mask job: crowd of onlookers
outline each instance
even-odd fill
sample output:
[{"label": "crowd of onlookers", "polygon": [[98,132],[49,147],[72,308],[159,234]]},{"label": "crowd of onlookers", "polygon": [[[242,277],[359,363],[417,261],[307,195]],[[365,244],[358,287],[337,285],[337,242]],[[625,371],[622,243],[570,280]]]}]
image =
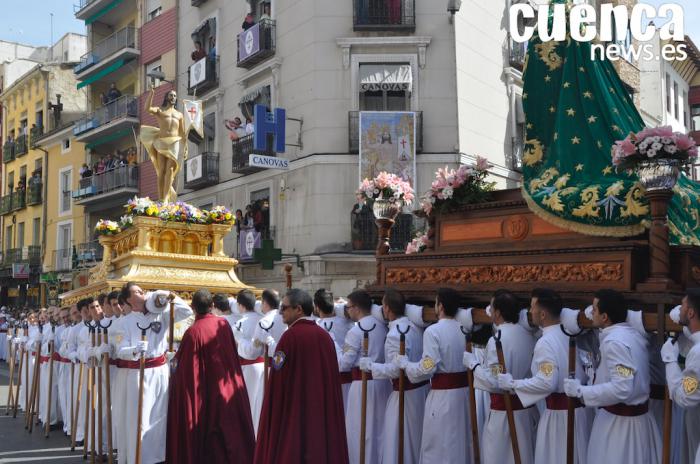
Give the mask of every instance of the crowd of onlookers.
[{"label": "crowd of onlookers", "polygon": [[98,161],[93,163],[91,166],[86,163],[83,164],[79,171],[81,179],[88,179],[93,176],[103,174],[121,167],[128,166],[133,166],[137,165],[137,154],[135,146],[122,151],[118,151],[100,157]]}]

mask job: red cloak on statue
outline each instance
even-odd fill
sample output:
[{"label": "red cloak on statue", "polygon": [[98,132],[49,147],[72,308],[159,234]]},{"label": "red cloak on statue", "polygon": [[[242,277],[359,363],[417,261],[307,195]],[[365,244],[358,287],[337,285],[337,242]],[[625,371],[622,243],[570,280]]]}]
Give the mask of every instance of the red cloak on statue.
[{"label": "red cloak on statue", "polygon": [[282,335],[271,362],[272,366],[269,379],[269,389],[263,403],[254,462],[258,464],[347,464],[348,458],[342,392],[338,374],[338,365],[334,344],[327,332],[308,319],[300,319],[290,325],[289,329]]},{"label": "red cloak on statue", "polygon": [[170,384],[167,437],[167,460],[168,464],[219,463],[248,464],[252,462],[255,446],[254,430],[247,392],[237,354],[236,344],[228,322],[223,318],[208,314],[197,316],[196,321],[185,333],[176,356],[177,367]]}]

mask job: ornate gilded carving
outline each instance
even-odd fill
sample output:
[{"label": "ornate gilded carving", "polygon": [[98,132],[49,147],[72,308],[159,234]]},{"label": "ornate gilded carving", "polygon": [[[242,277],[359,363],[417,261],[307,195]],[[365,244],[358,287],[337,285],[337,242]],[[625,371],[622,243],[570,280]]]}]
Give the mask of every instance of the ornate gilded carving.
[{"label": "ornate gilded carving", "polygon": [[624,277],[623,264],[615,263],[583,263],[581,264],[533,264],[489,266],[460,266],[422,269],[410,268],[396,268],[386,270],[386,284],[474,284],[507,283],[554,282],[610,282],[621,281]]},{"label": "ornate gilded carving", "polygon": [[515,216],[510,216],[503,221],[503,227],[504,235],[514,240],[519,241],[525,239],[530,231],[529,223],[526,217],[521,215],[513,215]]}]

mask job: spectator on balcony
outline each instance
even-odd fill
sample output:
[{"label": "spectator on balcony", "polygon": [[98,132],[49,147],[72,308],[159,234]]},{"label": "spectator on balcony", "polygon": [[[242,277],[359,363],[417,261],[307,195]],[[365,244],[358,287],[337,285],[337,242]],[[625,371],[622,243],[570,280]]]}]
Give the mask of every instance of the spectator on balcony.
[{"label": "spectator on balcony", "polygon": [[19,181],[16,190],[19,191],[24,191],[26,188],[26,179],[25,177],[21,177]]},{"label": "spectator on balcony", "polygon": [[252,27],[256,24],[253,17],[252,13],[248,13],[245,18],[243,24],[242,22],[242,27],[243,31],[246,31]]},{"label": "spectator on balcony", "polygon": [[110,171],[115,169],[117,161],[114,155],[110,153],[104,159],[104,163],[105,171]]},{"label": "spectator on balcony", "polygon": [[210,60],[215,61],[216,59],[216,41],[214,36],[213,36],[209,38],[209,49],[208,56]]},{"label": "spectator on balcony", "polygon": [[137,155],[136,150],[133,146],[131,149],[130,147],[127,153],[127,160],[128,164],[133,166],[137,164]]},{"label": "spectator on balcony", "polygon": [[252,207],[251,205],[247,205],[245,214],[244,219],[244,226],[242,227],[250,228],[254,227],[254,219]]},{"label": "spectator on balcony", "polygon": [[38,188],[35,186],[39,185],[40,186],[42,182],[41,181],[41,171],[37,170],[35,170],[29,180],[29,184],[30,190],[34,188]]},{"label": "spectator on balcony", "polygon": [[98,161],[97,166],[95,171],[97,175],[102,174],[104,173],[106,168],[105,164],[105,160],[106,159],[102,158]]},{"label": "spectator on balcony", "polygon": [[102,106],[107,106],[109,102],[107,95],[103,92],[101,92],[100,95],[100,101]]},{"label": "spectator on balcony", "polygon": [[119,90],[118,89],[115,82],[110,83],[110,88],[107,94],[107,98],[109,103],[110,103],[120,98],[122,95],[121,91]]},{"label": "spectator on balcony", "polygon": [[206,52],[203,47],[201,41],[195,41],[195,50],[192,52],[191,57],[194,62],[196,62],[207,56]]},{"label": "spectator on balcony", "polygon": [[229,136],[232,141],[236,141],[242,137],[246,136],[246,131],[242,124],[240,117],[236,117],[232,120],[225,120],[225,126],[230,132]]},{"label": "spectator on balcony", "polygon": [[270,3],[267,3],[267,2],[262,4],[262,8],[263,12],[261,16],[260,17],[260,21],[271,20],[270,11]]},{"label": "spectator on balcony", "polygon": [[90,168],[86,163],[83,163],[82,167],[80,169],[80,174],[81,178],[88,178],[92,176],[93,172]]},{"label": "spectator on balcony", "polygon": [[118,167],[123,167],[128,165],[129,163],[127,159],[127,154],[125,153],[121,153],[119,156],[119,158],[117,164]]},{"label": "spectator on balcony", "polygon": [[249,135],[254,133],[254,131],[255,127],[251,118],[250,117],[246,117],[245,131],[246,135]]},{"label": "spectator on balcony", "polygon": [[9,143],[13,143],[15,138],[14,129],[10,130],[8,135],[7,142]]}]

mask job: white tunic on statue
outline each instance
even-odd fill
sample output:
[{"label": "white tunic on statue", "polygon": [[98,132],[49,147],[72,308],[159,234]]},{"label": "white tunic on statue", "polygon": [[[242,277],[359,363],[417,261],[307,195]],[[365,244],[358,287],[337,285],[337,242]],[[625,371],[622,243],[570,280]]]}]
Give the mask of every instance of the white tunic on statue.
[{"label": "white tunic on statue", "polygon": [[[347,333],[353,325],[351,320],[342,316],[332,316],[334,317],[320,318],[316,320],[317,324],[329,333],[335,342],[339,366],[342,356],[342,348],[344,344]],[[341,385],[343,397],[344,412],[347,414],[348,395],[352,382],[350,376],[350,369],[346,371],[340,370],[341,374]]]},{"label": "white tunic on statue", "polygon": [[[427,395],[423,419],[420,455],[420,464],[473,463],[471,440],[471,430],[469,409],[468,386],[445,389],[432,388]],[[454,319],[441,319],[436,323],[426,328],[423,337],[423,353],[418,362],[410,363],[405,370],[409,380],[414,383],[430,379],[442,374],[456,374],[465,378],[467,374],[462,362],[465,342],[460,323]]]},{"label": "white tunic on statue", "polygon": [[[506,371],[512,375],[515,380],[522,379],[529,377],[535,341],[534,335],[519,324],[505,323],[494,327],[495,331],[500,330]],[[482,463],[487,464],[505,464],[514,462],[506,411],[500,410],[494,410],[492,401],[492,408],[487,419],[481,439]],[[515,410],[514,415],[518,442],[522,464],[534,464],[534,457],[536,430],[539,413],[537,407],[526,407],[525,409]],[[485,361],[474,370],[475,387],[497,395],[505,393],[498,388],[497,376],[500,372],[500,366],[497,355],[495,339],[491,337],[487,344]]]},{"label": "white tunic on statue", "polygon": [[592,428],[588,450],[588,463],[593,464],[604,462],[647,464],[657,464],[661,458],[661,439],[655,419],[649,412],[636,416],[621,416],[612,413],[602,407],[621,404],[628,405],[642,405],[648,402],[650,387],[649,363],[646,338],[627,323],[618,323],[603,329],[600,334],[600,346],[601,360],[596,372],[595,384],[591,386],[582,386],[582,400],[588,407],[599,407]]},{"label": "white tunic on statue", "polygon": [[[552,394],[557,394],[562,398],[567,398],[563,391],[563,382],[568,376],[568,336],[563,333],[558,324],[542,328],[542,336],[536,343],[531,368],[532,377],[515,381],[515,391],[523,405],[527,407],[545,399]],[[540,418],[537,430],[535,453],[535,462],[539,464],[556,464],[565,462],[567,453],[567,409],[550,409],[546,407]],[[583,464],[587,462],[587,447],[594,413],[590,408],[577,407],[575,411],[575,442],[574,462]],[[576,376],[584,385],[587,381],[577,354],[576,359]]]},{"label": "white tunic on statue", "polygon": [[262,394],[264,387],[264,362],[258,358],[263,355],[251,357],[245,356],[240,347],[246,342],[252,342],[255,331],[258,326],[258,322],[262,319],[262,315],[254,311],[245,311],[242,315],[234,327],[233,333],[238,347],[238,353],[242,366],[242,371],[248,393],[255,434],[257,437],[257,433],[262,404]]},{"label": "white tunic on statue", "polygon": [[[347,332],[343,349],[343,353],[339,367],[340,372],[355,369],[355,379],[359,375],[358,370],[359,360],[362,355],[363,333],[358,324],[366,330],[374,329],[369,332],[367,357],[371,358],[373,362],[384,363],[384,344],[387,332],[384,322],[377,319],[373,316],[369,315],[364,317]],[[381,458],[386,404],[392,389],[389,381],[385,379],[367,380],[367,397],[365,451],[365,463],[381,463]],[[346,418],[346,432],[350,464],[359,463],[360,459],[359,455],[361,424],[361,400],[362,380],[353,380],[349,391]]]},{"label": "white tunic on statue", "polygon": [[[168,400],[168,389],[170,374],[168,363],[159,366],[145,369],[144,374],[143,415],[141,437],[143,445],[141,449],[141,464],[154,464],[165,460]],[[166,353],[168,346],[170,303],[156,309],[154,303],[158,293],[166,297],[170,292],[150,292],[146,295],[148,313],[131,313],[133,317],[125,318],[123,323],[124,337],[120,344],[119,358],[125,361],[139,362],[140,356],[136,349],[138,343],[141,339],[141,329],[137,328],[138,323],[143,327],[153,323],[159,323],[159,330],[151,329],[147,330],[146,335],[148,346],[145,356],[147,360],[161,357]],[[125,404],[123,421],[126,425],[126,447],[119,447],[119,458],[121,463],[134,463],[136,448],[136,426],[138,414],[139,382],[139,368],[128,368],[125,386],[125,394],[128,400]],[[175,298],[175,311],[174,319],[177,324],[192,316],[192,310],[181,298]]]},{"label": "white tunic on statue", "polygon": [[[400,336],[399,329],[403,332],[408,331],[405,336],[405,354],[410,362],[416,362],[420,360],[422,355],[422,344],[423,331],[415,326],[407,317],[402,317],[389,323],[384,349],[384,357],[385,363],[372,363],[372,378],[377,379],[387,379],[392,381],[392,391],[386,404],[384,426],[382,464],[393,464],[398,462],[399,424],[399,400],[398,381],[400,370],[393,362],[394,358],[400,353]],[[406,389],[404,393],[404,430],[403,463],[408,464],[419,463],[420,452],[425,403],[430,386],[424,380],[425,385],[411,389]],[[405,389],[409,384],[409,380],[405,378]]]},{"label": "white tunic on statue", "polygon": [[686,434],[688,438],[687,462],[692,462],[693,456],[693,449],[695,449],[694,459],[696,464],[700,464],[700,449],[697,425],[700,419],[700,377],[700,332],[696,332],[689,337],[692,347],[687,354],[685,362],[685,368],[682,372],[677,362],[666,363],[666,374],[669,390],[669,394],[673,402],[686,410]]}]

